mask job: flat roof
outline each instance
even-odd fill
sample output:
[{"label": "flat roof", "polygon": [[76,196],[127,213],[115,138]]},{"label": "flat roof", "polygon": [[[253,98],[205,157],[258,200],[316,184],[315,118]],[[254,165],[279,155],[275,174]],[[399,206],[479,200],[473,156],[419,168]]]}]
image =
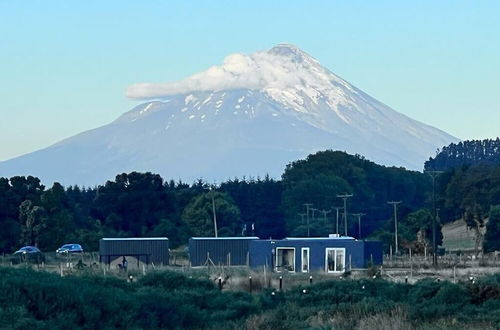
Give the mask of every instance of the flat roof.
[{"label": "flat roof", "polygon": [[146,237],[142,238],[101,238],[101,240],[113,241],[126,240],[168,240],[168,238],[164,237]]},{"label": "flat roof", "polygon": [[196,240],[257,240],[260,238],[256,237],[191,237],[191,239]]},{"label": "flat roof", "polygon": [[355,238],[347,236],[342,236],[340,237],[289,237],[283,239],[285,240],[355,240]]}]

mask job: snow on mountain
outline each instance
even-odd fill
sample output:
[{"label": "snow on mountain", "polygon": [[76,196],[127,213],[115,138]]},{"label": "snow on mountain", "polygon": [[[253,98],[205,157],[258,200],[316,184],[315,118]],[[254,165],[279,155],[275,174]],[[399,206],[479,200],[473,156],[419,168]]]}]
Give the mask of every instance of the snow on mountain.
[{"label": "snow on mountain", "polygon": [[279,176],[287,163],[319,150],[334,149],[360,154],[381,164],[403,166],[412,169],[422,169],[424,161],[438,149],[458,140],[437,129],[414,120],[397,112],[358,89],[320,65],[319,62],[295,46],[283,44],[264,52],[228,55],[221,66],[214,66],[203,72],[191,76],[179,82],[163,84],[136,84],[128,88],[127,96],[138,99],[157,99],[137,106],[108,125],[79,134],[42,150],[0,163],[0,176],[23,174],[38,175],[47,182],[57,181],[69,184],[96,184],[112,178],[118,173],[136,170],[157,172],[166,178],[183,179],[189,181],[202,177],[208,180],[223,180],[235,177],[265,175]]}]

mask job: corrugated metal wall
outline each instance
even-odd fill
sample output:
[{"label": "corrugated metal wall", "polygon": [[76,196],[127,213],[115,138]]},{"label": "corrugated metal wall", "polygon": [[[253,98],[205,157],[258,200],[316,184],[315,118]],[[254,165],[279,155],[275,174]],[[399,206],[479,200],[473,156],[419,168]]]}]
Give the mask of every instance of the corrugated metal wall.
[{"label": "corrugated metal wall", "polygon": [[105,238],[100,240],[99,245],[100,256],[101,262],[108,263],[123,256],[132,256],[136,258],[140,261],[148,264],[150,263],[168,265],[169,263],[169,242],[167,238],[161,239],[150,239],[146,238],[142,239],[133,238],[135,239],[111,239]]},{"label": "corrugated metal wall", "polygon": [[373,262],[373,265],[382,265],[383,261],[383,251],[382,242],[378,241],[365,241],[365,257],[366,267],[369,267],[371,262]]},{"label": "corrugated metal wall", "polygon": [[251,242],[249,247],[250,263],[250,267],[255,268],[265,266],[273,270],[274,266],[273,250],[275,242],[274,240],[256,240]]},{"label": "corrugated metal wall", "polygon": [[367,268],[372,258],[374,264],[378,265],[382,263],[382,246],[380,242],[376,241],[363,241],[352,239],[308,239],[293,238],[281,240],[268,240],[252,241],[249,248],[250,254],[250,264],[252,268],[261,267],[267,264],[270,268],[274,267],[276,255],[276,247],[286,247],[295,248],[295,268],[298,273],[301,269],[301,248],[309,248],[310,258],[309,262],[311,271],[325,271],[326,252],[326,248],[345,248],[345,265],[346,269]]},{"label": "corrugated metal wall", "polygon": [[189,257],[192,266],[202,266],[207,265],[208,258],[216,265],[229,265],[246,265],[249,251],[249,245],[250,241],[259,239],[256,237],[234,237],[208,238],[194,237],[189,240]]}]

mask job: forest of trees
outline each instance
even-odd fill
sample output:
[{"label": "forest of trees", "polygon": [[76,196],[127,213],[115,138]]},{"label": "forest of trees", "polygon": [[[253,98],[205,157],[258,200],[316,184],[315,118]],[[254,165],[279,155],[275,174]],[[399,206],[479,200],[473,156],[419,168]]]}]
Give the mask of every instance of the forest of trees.
[{"label": "forest of trees", "polygon": [[[394,231],[392,206],[387,201],[402,201],[398,208],[399,229],[402,246],[415,248],[430,236],[432,213],[432,179],[427,174],[402,168],[380,166],[357,155],[328,150],[315,153],[302,160],[295,161],[287,166],[280,180],[265,178],[229,180],[213,187],[202,180],[190,184],[165,180],[157,174],[136,172],[119,174],[115,179],[95,187],[62,186],[57,182],[46,188],[36,176],[0,178],[0,252],[11,253],[23,245],[36,245],[44,251],[53,251],[63,243],[74,242],[82,244],[86,250],[97,250],[99,238],[104,237],[163,236],[169,237],[172,247],[184,245],[190,236],[213,236],[213,204],[216,210],[219,236],[255,235],[263,238],[282,238],[288,236],[306,236],[309,228],[310,236],[324,236],[335,231],[336,214],[334,207],[342,207],[342,200],[336,195],[350,192],[354,196],[348,200],[348,234],[358,238],[358,219],[353,214],[363,212],[361,238],[381,239],[387,249],[393,240]],[[436,182],[437,204],[441,223],[464,217],[471,227],[484,225],[492,207],[500,204],[500,167],[488,164],[455,167],[438,176]],[[309,226],[305,220],[305,203],[310,203]],[[340,221],[340,233],[346,230]]]},{"label": "forest of trees", "polygon": [[[320,211],[342,206],[342,200],[336,195],[346,193],[352,193],[353,197],[348,200],[348,214],[364,212],[361,237],[365,237],[385,224],[392,214],[392,207],[386,203],[393,200],[402,201],[399,214],[404,215],[425,207],[431,181],[429,177],[419,172],[406,170],[402,168],[380,166],[359,156],[352,156],[343,152],[323,151],[309,156],[304,160],[299,160],[288,165],[282,177],[283,193],[282,205],[285,213],[289,232],[298,235],[304,235],[305,229],[298,214],[304,211],[303,203],[310,203]],[[333,231],[333,220],[323,225],[319,220],[314,226],[312,233],[316,235],[325,235]],[[348,234],[358,237],[357,218],[350,216]],[[329,216],[337,216],[332,212]],[[320,220],[322,215],[317,215]],[[341,225],[341,232],[344,231]]]},{"label": "forest of trees", "polygon": [[445,171],[465,165],[477,165],[481,164],[494,165],[500,165],[500,138],[495,139],[475,140],[462,141],[457,144],[453,143],[448,146],[443,147],[434,158],[431,158],[425,162],[425,170],[436,170]]}]

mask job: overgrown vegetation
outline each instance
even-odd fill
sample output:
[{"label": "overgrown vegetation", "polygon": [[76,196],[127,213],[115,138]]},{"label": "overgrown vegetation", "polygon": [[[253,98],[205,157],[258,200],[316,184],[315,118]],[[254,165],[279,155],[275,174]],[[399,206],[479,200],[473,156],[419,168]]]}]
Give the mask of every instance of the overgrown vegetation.
[{"label": "overgrown vegetation", "polygon": [[[500,205],[500,165],[493,166],[493,165],[480,164],[478,165],[466,165],[458,168],[454,168],[439,175],[436,181],[437,197],[437,206],[439,209],[439,215],[442,222],[452,221],[458,219],[464,219],[467,225],[476,235],[476,242],[483,241],[484,226],[490,232],[484,240],[483,247],[487,253],[499,248],[495,245],[493,237],[497,237],[499,231],[496,227],[498,222],[495,211],[497,206]],[[491,224],[487,225],[489,219],[491,219]],[[477,252],[480,246],[476,246]]]},{"label": "overgrown vegetation", "polygon": [[489,218],[486,228],[486,231],[484,243],[484,251],[487,252],[500,251],[500,204],[495,206],[491,207]]},{"label": "overgrown vegetation", "polygon": [[201,278],[189,278],[178,272],[158,272],[149,274],[130,284],[121,278],[96,276],[70,276],[62,278],[55,274],[22,269],[0,268],[0,326],[11,329],[42,328],[50,329],[65,328],[104,329],[108,328],[229,329],[299,329],[303,328],[368,329],[388,328],[392,325],[410,329],[423,327],[440,328],[493,328],[500,323],[500,275],[480,279],[475,283],[464,283],[456,284],[426,280],[413,285],[398,284],[377,280],[333,280],[273,293],[272,289],[254,293],[219,291],[211,281]]}]

